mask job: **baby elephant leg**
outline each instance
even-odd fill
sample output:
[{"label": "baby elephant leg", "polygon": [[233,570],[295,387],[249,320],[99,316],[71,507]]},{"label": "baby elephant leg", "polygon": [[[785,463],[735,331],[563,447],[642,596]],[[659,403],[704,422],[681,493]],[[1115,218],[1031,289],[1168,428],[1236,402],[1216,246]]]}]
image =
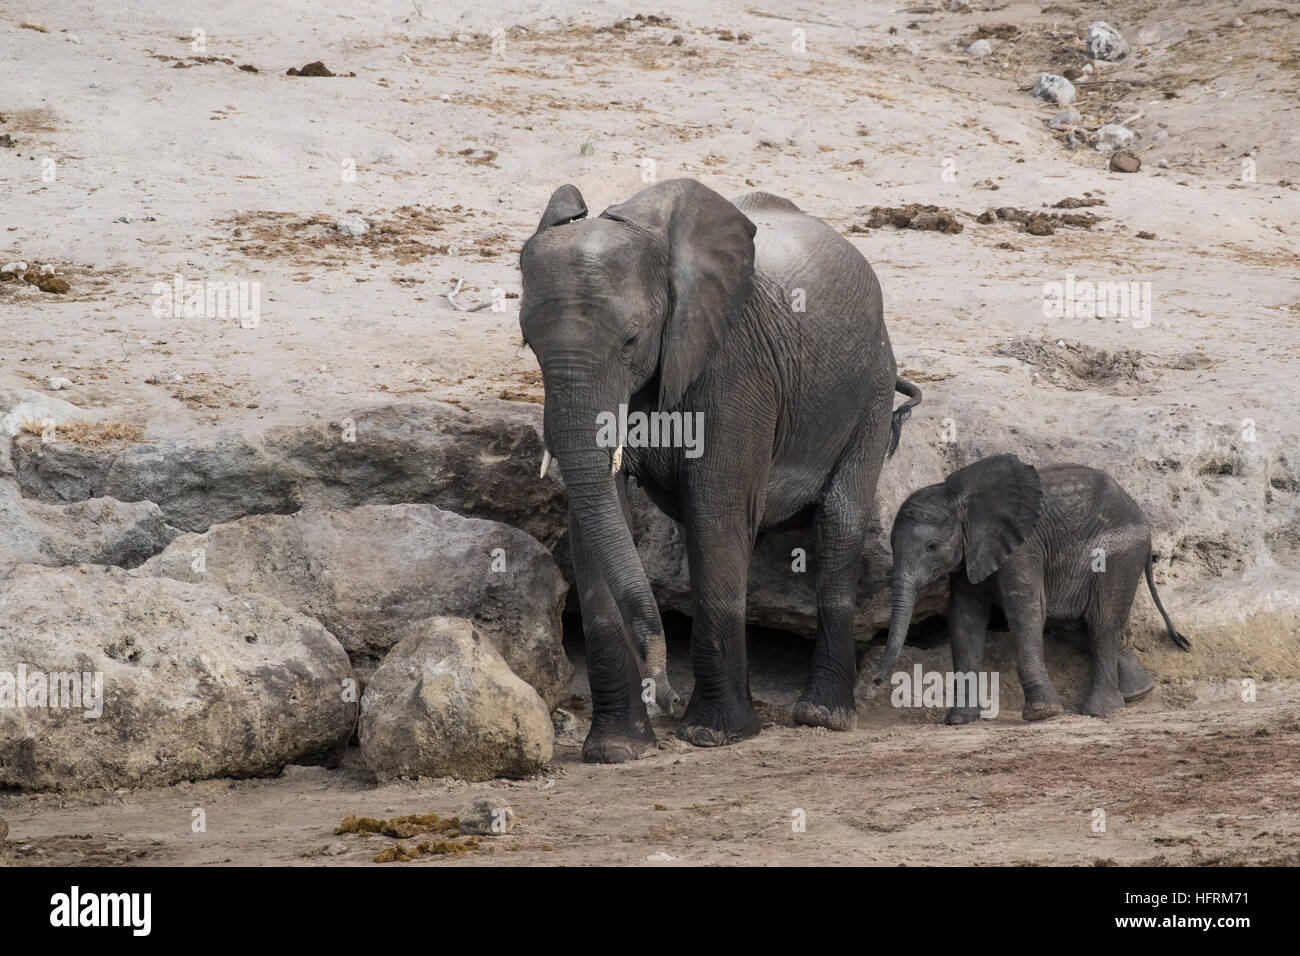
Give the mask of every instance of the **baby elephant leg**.
[{"label": "baby elephant leg", "polygon": [[1113,555],[1107,571],[1099,573],[1093,601],[1084,616],[1090,638],[1093,661],[1091,689],[1082,706],[1082,713],[1093,716],[1103,716],[1123,707],[1128,699],[1142,696],[1150,690],[1152,683],[1150,677],[1135,656],[1128,652],[1130,659],[1126,661],[1122,646],[1122,633],[1134,595],[1138,573],[1129,573],[1127,555]]},{"label": "baby elephant leg", "polygon": [[[948,626],[954,670],[957,674],[978,673],[983,667],[984,649],[991,602],[982,591],[962,581],[960,575],[953,575],[950,581],[948,612]],[[961,706],[953,705],[945,716],[948,725],[961,725],[976,722],[980,717],[981,708],[978,701],[963,701]]]},{"label": "baby elephant leg", "polygon": [[[1119,689],[1127,704],[1143,699],[1154,689],[1154,680],[1146,669],[1137,655],[1130,648],[1121,646],[1118,656],[1118,670]],[[1083,652],[1091,654],[1091,641],[1086,626],[1074,626],[1062,625],[1055,633]]]},{"label": "baby elephant leg", "polygon": [[1060,696],[1051,681],[1045,662],[1043,644],[1043,630],[1045,623],[1045,599],[1041,575],[1030,571],[1021,573],[1007,572],[1001,584],[1003,595],[1002,603],[1016,645],[1017,667],[1025,698],[1022,716],[1026,721],[1037,721],[1059,716],[1064,710]]},{"label": "baby elephant leg", "polygon": [[1130,648],[1121,647],[1118,659],[1119,690],[1127,704],[1143,699],[1154,689],[1154,681],[1138,657]]}]

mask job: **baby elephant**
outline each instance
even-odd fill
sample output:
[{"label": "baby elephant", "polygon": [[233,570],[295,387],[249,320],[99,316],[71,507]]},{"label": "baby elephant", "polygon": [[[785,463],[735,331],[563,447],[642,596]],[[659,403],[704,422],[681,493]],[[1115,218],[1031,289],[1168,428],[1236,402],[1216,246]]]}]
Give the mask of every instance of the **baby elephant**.
[{"label": "baby elephant", "polygon": [[[1121,646],[1122,633],[1143,568],[1153,599],[1175,644],[1186,651],[1191,643],[1176,631],[1157,594],[1152,574],[1150,530],[1139,505],[1106,473],[1079,465],[1052,465],[1037,470],[1012,455],[997,455],[954,472],[944,482],[915,491],[901,506],[892,528],[893,572],[892,613],[888,644],[874,679],[877,684],[888,677],[904,642],[918,590],[949,574],[948,625],[956,673],[980,671],[991,605],[1003,608],[1016,648],[1018,673],[1025,693],[1025,720],[1042,720],[1062,714],[1063,708],[1044,663],[1043,632],[1045,623],[1086,628],[1092,657],[1092,684],[1082,712],[1099,717],[1150,691],[1153,683],[1134,654]],[[979,706],[953,707],[946,716],[948,724],[966,724],[978,718]]]}]

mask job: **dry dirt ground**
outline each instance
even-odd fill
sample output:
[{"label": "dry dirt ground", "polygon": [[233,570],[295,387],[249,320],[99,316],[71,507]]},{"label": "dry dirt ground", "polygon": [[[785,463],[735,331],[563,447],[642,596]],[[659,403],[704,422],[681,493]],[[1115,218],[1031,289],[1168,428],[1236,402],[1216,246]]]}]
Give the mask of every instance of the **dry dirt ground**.
[{"label": "dry dirt ground", "polygon": [[[1300,865],[1300,684],[1266,684],[1250,705],[1230,688],[1176,701],[1167,691],[1102,720],[1075,715],[1032,725],[1011,712],[963,729],[944,726],[941,711],[900,712],[882,704],[863,706],[860,729],[844,734],[792,725],[788,715],[806,672],[806,650],[768,637],[754,641],[754,692],[767,725],[757,738],[721,749],[696,749],[671,737],[672,719],[657,720],[660,753],[627,766],[588,765],[579,758],[583,729],[561,737],[553,762],[532,779],[474,784],[449,779],[375,784],[353,748],[340,769],[290,767],[279,779],[201,782],[159,789],[78,795],[0,795],[0,814],[10,822],[10,841],[0,860],[11,865],[103,864],[190,865],[726,865]],[[483,790],[512,807],[519,818],[511,835],[479,839],[473,852],[375,864],[380,852],[438,837],[397,838],[333,833],[344,817],[452,816]],[[578,673],[576,706],[581,708],[587,690],[580,647],[571,647]],[[690,688],[689,672],[674,668],[674,684]],[[206,832],[193,832],[194,810],[203,810]],[[685,645],[675,643],[676,660],[685,660]]]},{"label": "dry dirt ground", "polygon": [[[0,388],[41,388],[49,375],[73,381],[60,396],[158,440],[216,427],[257,429],[333,415],[369,403],[485,395],[540,402],[536,362],[520,348],[515,299],[501,312],[454,312],[444,295],[461,278],[464,300],[520,289],[516,253],[555,186],[577,182],[595,211],[636,191],[649,159],[658,177],[693,176],[731,196],[756,187],[787,196],[853,240],[880,273],[896,356],[945,408],[945,379],[1032,388],[1033,367],[997,353],[1003,343],[1028,335],[1172,357],[1149,400],[1219,418],[1296,419],[1300,313],[1298,275],[1300,6],[1284,2],[982,3],[956,14],[937,3],[632,4],[495,0],[461,3],[325,0],[284,10],[251,1],[108,5],[49,0],[0,12],[0,229],[0,259],[51,265],[71,286],[65,295],[0,283]],[[755,680],[773,724],[758,739],[715,752],[673,743],[635,766],[584,767],[571,737],[539,779],[494,783],[519,813],[518,831],[466,855],[400,864],[547,863],[1297,863],[1300,690],[1267,684],[1250,706],[1213,687],[1160,695],[1113,717],[1023,725],[1015,714],[959,731],[868,707],[859,731],[842,735],[791,727],[784,716],[801,682],[798,660]],[[391,840],[331,834],[346,814],[455,813],[472,788],[452,782],[376,786],[348,763],[342,770],[292,769],[278,780],[206,782],[154,791],[82,795],[0,795],[0,814],[11,824],[5,862],[365,863]],[[1113,174],[1095,149],[1070,150],[1027,90],[1038,70],[1080,66],[1079,40],[1096,18],[1121,28],[1136,52],[1080,89],[1087,126],[1122,119],[1141,134],[1142,172]],[[1160,306],[1152,326],[1043,318],[1041,284],[1070,272],[1158,283]],[[261,324],[154,315],[154,283],[186,279],[261,283]],[[1034,237],[1008,221],[975,222],[987,207],[1038,208],[1086,196],[1099,223]],[[867,228],[870,208],[928,202],[959,211],[960,233]],[[1087,391],[1040,392],[1024,415],[1065,428]],[[375,224],[360,240],[333,233],[334,218],[352,209]],[[979,61],[964,52],[985,25],[995,54]],[[339,77],[293,77],[284,72],[318,59]],[[191,832],[193,809],[206,811],[207,833]],[[791,831],[794,810],[806,810],[806,833]],[[806,32],[806,52],[791,50],[794,29]],[[1106,832],[1094,833],[1094,809],[1106,811]]]}]

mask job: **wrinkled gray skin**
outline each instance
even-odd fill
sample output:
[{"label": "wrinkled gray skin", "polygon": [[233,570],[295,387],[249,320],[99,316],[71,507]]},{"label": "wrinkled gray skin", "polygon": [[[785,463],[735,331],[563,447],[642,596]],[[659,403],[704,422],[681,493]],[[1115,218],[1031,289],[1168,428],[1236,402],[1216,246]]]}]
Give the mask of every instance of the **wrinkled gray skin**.
[{"label": "wrinkled gray skin", "polygon": [[[915,491],[901,507],[892,529],[893,577],[891,627],[886,649],[873,680],[887,680],[906,635],[918,591],[948,574],[948,626],[956,673],[980,671],[991,606],[1003,608],[1016,648],[1017,666],[1025,697],[1024,720],[1040,720],[1060,715],[1064,709],[1043,662],[1044,625],[1063,626],[1072,640],[1085,645],[1092,653],[1091,689],[1081,711],[1098,717],[1146,694],[1154,684],[1137,657],[1121,645],[1122,634],[1139,580],[1145,569],[1149,590],[1174,642],[1185,651],[1191,644],[1175,630],[1158,597],[1152,576],[1149,528],[1139,506],[1105,473],[1079,465],[1052,465],[1037,470],[1010,454],[989,457],[951,474],[944,482]],[[948,724],[965,724],[978,719],[979,706],[953,707],[946,716]],[[1098,554],[1104,554],[1104,571],[1094,570]]]},{"label": "wrinkled gray skin", "polygon": [[[545,391],[544,440],[560,465],[569,498],[571,545],[582,614],[593,703],[592,728],[582,751],[589,761],[621,762],[655,748],[641,682],[649,678],[656,706],[673,714],[678,698],[668,684],[662,623],[631,535],[625,480],[630,474],[658,506],[684,526],[694,604],[691,648],[696,684],[676,733],[699,747],[721,745],[757,734],[760,726],[750,698],[745,639],[746,580],[755,536],[762,529],[811,522],[819,558],[816,588],[820,616],[811,679],[793,713],[799,722],[844,729],[855,723],[853,617],[862,542],[881,464],[919,390],[900,380],[884,324],[879,283],[863,256],[833,230],[783,199],[755,192],[732,202],[692,180],[673,180],[653,185],[591,219],[578,189],[566,185],[554,193],[536,232],[522,250],[521,328],[542,369]],[[703,415],[703,453],[691,459],[684,448],[625,448],[615,477],[613,449],[597,444],[597,416],[627,402],[634,411],[676,410]],[[913,400],[890,417],[896,386]]]}]

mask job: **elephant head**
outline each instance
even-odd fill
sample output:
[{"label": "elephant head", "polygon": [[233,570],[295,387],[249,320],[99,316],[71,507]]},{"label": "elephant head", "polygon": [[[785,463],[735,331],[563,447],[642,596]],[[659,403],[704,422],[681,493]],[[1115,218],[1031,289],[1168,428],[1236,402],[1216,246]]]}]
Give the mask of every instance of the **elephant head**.
[{"label": "elephant head", "polygon": [[598,616],[609,617],[609,597],[623,618],[618,628],[643,648],[661,630],[657,610],[622,511],[614,476],[622,460],[622,451],[598,446],[598,415],[613,413],[636,394],[665,412],[677,405],[703,370],[748,298],[753,284],[754,224],[725,198],[692,180],[671,180],[652,186],[590,219],[581,193],[570,184],[557,189],[520,256],[523,286],[520,319],[524,339],[538,358],[545,390],[543,471],[552,454],[558,460],[569,497],[571,537],[575,539],[575,569],[586,627]]},{"label": "elephant head", "polygon": [[989,457],[952,473],[944,482],[915,491],[900,507],[891,532],[893,559],[891,624],[886,649],[872,680],[879,684],[888,677],[907,635],[918,591],[964,566],[970,583],[984,582],[1024,541],[1040,519],[1043,492],[1037,471],[1010,454]]}]

